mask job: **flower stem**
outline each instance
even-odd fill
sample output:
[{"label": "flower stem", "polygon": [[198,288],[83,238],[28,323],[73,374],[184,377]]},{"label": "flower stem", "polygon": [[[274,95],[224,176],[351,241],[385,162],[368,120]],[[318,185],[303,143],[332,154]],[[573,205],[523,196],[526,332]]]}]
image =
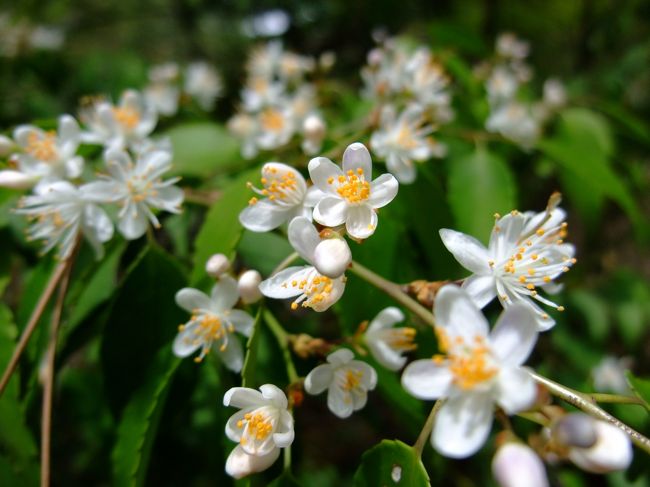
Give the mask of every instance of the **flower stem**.
[{"label": "flower stem", "polygon": [[272,276],[278,273],[286,268],[290,265],[296,260],[297,260],[299,256],[297,252],[294,252],[289,255],[272,271],[270,275]]},{"label": "flower stem", "polygon": [[434,421],[437,414],[439,410],[445,402],[445,399],[438,399],[432,408],[430,413],[416,441],[413,446],[413,448],[417,453],[419,457],[421,457],[428,437],[429,437],[433,428]]},{"label": "flower stem", "polygon": [[633,443],[648,454],[650,454],[650,439],[641,434],[607,412],[593,402],[590,395],[578,392],[531,371],[530,373],[535,381],[547,388],[550,393],[571,404],[586,413],[598,419],[608,422],[617,427],[629,436]]},{"label": "flower stem", "polygon": [[427,309],[414,300],[403,291],[399,285],[382,277],[355,261],[353,261],[350,268],[351,272],[362,278],[382,291],[391,297],[400,304],[407,308],[417,316],[424,322],[432,326],[436,326],[433,314]]},{"label": "flower stem", "polygon": [[299,378],[294,365],[289,347],[289,335],[271,312],[267,308],[263,312],[265,322],[275,337],[278,344],[282,352],[285,363],[288,379],[290,384],[297,382]]},{"label": "flower stem", "polygon": [[0,380],[0,396],[2,395],[26,347],[56,288],[71,264],[73,258],[69,258],[60,262],[54,270],[33,311],[8,364]]}]

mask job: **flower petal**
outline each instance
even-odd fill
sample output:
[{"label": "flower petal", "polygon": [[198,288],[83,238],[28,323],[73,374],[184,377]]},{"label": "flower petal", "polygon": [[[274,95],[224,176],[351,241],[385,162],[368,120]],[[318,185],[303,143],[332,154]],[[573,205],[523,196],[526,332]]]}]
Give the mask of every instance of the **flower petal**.
[{"label": "flower petal", "polygon": [[127,240],[134,240],[141,237],[145,233],[148,226],[148,222],[146,213],[139,210],[134,204],[133,211],[127,210],[124,216],[119,220],[118,229]]},{"label": "flower petal", "polygon": [[330,160],[324,157],[318,157],[311,159],[308,165],[308,169],[312,182],[317,188],[326,193],[330,193],[335,192],[334,187],[330,184],[331,178],[336,179],[343,174],[342,170]]},{"label": "flower petal", "polygon": [[490,433],[493,413],[493,402],[488,394],[463,394],[456,397],[448,399],[438,412],[432,434],[432,444],[436,450],[445,456],[453,458],[465,458],[471,455],[481,448]]},{"label": "flower petal", "polygon": [[237,282],[231,277],[227,275],[222,275],[218,282],[213,286],[210,299],[210,310],[216,313],[221,313],[232,309],[239,298],[239,294]]},{"label": "flower petal", "polygon": [[225,427],[225,431],[226,437],[232,441],[239,442],[242,436],[243,431],[242,427],[238,426],[239,421],[242,421],[247,413],[248,413],[248,409],[243,409],[238,411],[229,418],[227,422]]},{"label": "flower petal", "polygon": [[525,368],[515,367],[504,367],[499,371],[497,394],[497,401],[507,414],[514,414],[527,409],[532,406],[535,400],[537,391],[535,382],[530,374]]},{"label": "flower petal", "polygon": [[295,435],[294,430],[294,423],[292,415],[287,410],[282,410],[280,413],[279,422],[276,428],[276,433],[273,434],[273,439],[277,447],[284,448],[289,446],[292,444]]},{"label": "flower petal", "polygon": [[350,349],[346,348],[341,348],[331,353],[327,357],[327,362],[336,367],[347,364],[354,359],[354,353]]},{"label": "flower petal", "polygon": [[225,393],[223,401],[223,406],[232,406],[238,408],[245,408],[258,407],[266,404],[266,402],[261,393],[261,392],[254,389],[243,387],[235,387],[230,389]]},{"label": "flower petal", "polygon": [[226,473],[234,478],[239,479],[251,474],[265,470],[271,466],[278,458],[280,454],[280,448],[275,448],[267,454],[262,456],[250,455],[246,453],[240,445],[237,445],[234,450],[230,453],[226,462],[225,469]]},{"label": "flower petal", "polygon": [[476,305],[480,308],[484,307],[496,297],[496,282],[494,276],[490,275],[472,275],[464,280],[462,287],[470,296]]},{"label": "flower petal", "polygon": [[175,298],[177,305],[189,312],[192,313],[197,309],[204,309],[206,310],[210,308],[210,298],[202,292],[193,288],[183,288],[176,293]]},{"label": "flower petal", "polygon": [[404,315],[402,311],[398,308],[394,307],[387,307],[380,312],[371,322],[367,330],[367,333],[370,333],[374,331],[389,328],[395,324],[404,321]]},{"label": "flower petal", "polygon": [[334,196],[324,196],[314,208],[313,215],[314,220],[323,225],[333,227],[343,224],[346,220],[348,213],[348,205],[345,200]]},{"label": "flower petal", "polygon": [[213,348],[218,354],[225,366],[234,373],[239,373],[243,366],[243,348],[239,340],[236,336],[231,336],[228,340],[226,348],[222,351],[219,349],[218,342],[213,342]]},{"label": "flower petal", "polygon": [[293,297],[304,293],[298,286],[292,286],[293,282],[299,283],[304,280],[309,278],[315,271],[314,266],[295,266],[288,268],[261,282],[259,288],[263,295],[277,299],[283,299]]},{"label": "flower petal", "polygon": [[349,393],[345,391],[338,385],[334,382],[328,390],[327,403],[328,407],[333,414],[342,419],[349,417],[354,412],[354,405]]},{"label": "flower petal", "polygon": [[247,337],[249,337],[252,331],[255,319],[249,314],[242,310],[234,309],[227,313],[226,317],[232,324],[237,332]]},{"label": "flower petal", "polygon": [[289,207],[281,207],[266,199],[262,199],[254,204],[249,205],[240,212],[239,216],[239,220],[243,227],[254,232],[266,232],[274,229],[285,223],[293,213],[293,208]]},{"label": "flower petal", "polygon": [[306,377],[304,383],[304,388],[306,392],[312,395],[320,394],[328,388],[332,382],[333,378],[333,369],[331,364],[323,364],[314,368]]},{"label": "flower petal", "polygon": [[372,335],[366,334],[366,344],[373,357],[384,367],[392,371],[396,371],[402,368],[408,359],[400,354],[401,353],[388,346],[383,340],[375,339],[371,339]]},{"label": "flower petal", "polygon": [[390,174],[383,174],[371,182],[370,187],[370,195],[367,201],[368,204],[374,208],[380,208],[385,206],[391,202],[395,197],[397,195],[399,184],[396,178]]},{"label": "flower petal", "polygon": [[173,354],[178,357],[183,358],[188,356],[195,352],[203,344],[202,340],[196,339],[195,328],[199,325],[196,324],[192,325],[186,325],[176,336],[172,345]]},{"label": "flower petal", "polygon": [[447,395],[452,382],[453,376],[447,367],[443,365],[438,365],[428,358],[411,362],[405,369],[402,375],[401,381],[402,385],[407,392],[417,398],[426,400],[437,399]]},{"label": "flower petal", "polygon": [[298,254],[309,263],[313,263],[314,251],[316,247],[321,241],[317,230],[308,218],[302,217],[297,217],[290,221],[288,229],[288,237],[289,241]]},{"label": "flower petal", "polygon": [[358,206],[349,207],[346,222],[346,229],[349,235],[358,239],[364,239],[373,234],[377,226],[378,220],[377,214],[375,212],[369,205],[363,204]]},{"label": "flower petal", "polygon": [[441,288],[436,296],[434,307],[434,315],[438,326],[442,328],[453,337],[462,337],[465,343],[471,343],[477,336],[486,337],[488,333],[488,322],[484,316],[474,303],[468,294],[459,287],[454,285],[446,285]]},{"label": "flower petal", "polygon": [[283,391],[279,388],[273,384],[265,384],[260,387],[262,395],[266,400],[270,402],[279,409],[286,409],[288,404],[287,398]]},{"label": "flower petal", "polygon": [[494,354],[500,358],[502,364],[514,366],[521,365],[529,356],[536,342],[538,335],[538,329],[536,316],[529,306],[522,303],[516,303],[504,310],[498,320],[489,337],[489,341]]},{"label": "flower petal", "polygon": [[357,175],[357,168],[362,168],[365,179],[369,182],[372,178],[372,162],[370,154],[367,148],[362,143],[356,142],[349,145],[344,152],[342,160],[342,167],[344,172],[346,173],[351,170]]},{"label": "flower petal", "polygon": [[490,258],[488,251],[483,244],[473,237],[450,229],[441,229],[439,232],[443,243],[461,265],[472,272],[481,275],[491,274],[491,269],[488,262]]}]

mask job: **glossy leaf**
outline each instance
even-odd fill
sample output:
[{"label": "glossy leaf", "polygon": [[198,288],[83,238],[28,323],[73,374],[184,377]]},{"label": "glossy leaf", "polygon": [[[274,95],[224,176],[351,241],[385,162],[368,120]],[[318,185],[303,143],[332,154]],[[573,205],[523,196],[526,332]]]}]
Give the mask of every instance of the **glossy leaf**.
[{"label": "glossy leaf", "polygon": [[399,486],[409,487],[430,486],[428,475],[418,455],[413,448],[397,440],[382,440],[379,444],[364,453],[361,465],[356,472],[354,478],[354,487]]},{"label": "glossy leaf", "polygon": [[636,377],[629,371],[627,371],[626,376],[628,383],[636,396],[643,401],[645,407],[650,411],[650,379],[647,379]]}]

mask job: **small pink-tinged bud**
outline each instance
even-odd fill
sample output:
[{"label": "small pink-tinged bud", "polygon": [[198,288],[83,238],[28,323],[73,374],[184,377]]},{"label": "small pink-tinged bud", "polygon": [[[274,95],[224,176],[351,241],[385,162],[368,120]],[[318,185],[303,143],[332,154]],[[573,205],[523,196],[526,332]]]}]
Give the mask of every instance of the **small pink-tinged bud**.
[{"label": "small pink-tinged bud", "polygon": [[568,447],[590,448],[597,442],[598,438],[596,427],[596,420],[585,414],[581,413],[572,413],[564,416],[556,422],[552,429],[552,436],[554,441],[560,445]]},{"label": "small pink-tinged bud", "polygon": [[548,487],[549,484],[543,463],[539,456],[529,447],[520,442],[507,442],[497,450],[492,463],[492,469],[493,475],[497,482],[502,487]]},{"label": "small pink-tinged bud", "polygon": [[251,304],[261,299],[262,295],[259,289],[259,286],[262,280],[260,273],[256,270],[248,270],[241,274],[238,280],[238,290],[243,303],[247,304]]},{"label": "small pink-tinged bud", "polygon": [[348,245],[344,239],[338,238],[322,240],[316,247],[314,251],[313,264],[319,273],[331,278],[336,278],[342,275],[350,264],[352,259],[351,252]]},{"label": "small pink-tinged bud", "polygon": [[632,461],[633,453],[630,439],[625,433],[615,426],[606,422],[598,420],[594,420],[597,437],[595,444],[589,448],[571,448],[569,452],[569,457],[572,462],[580,468],[586,471],[600,474],[627,469]]},{"label": "small pink-tinged bud", "polygon": [[228,258],[223,254],[215,254],[210,257],[206,263],[205,269],[207,274],[211,277],[216,279],[217,278],[228,271],[230,268],[230,263]]}]

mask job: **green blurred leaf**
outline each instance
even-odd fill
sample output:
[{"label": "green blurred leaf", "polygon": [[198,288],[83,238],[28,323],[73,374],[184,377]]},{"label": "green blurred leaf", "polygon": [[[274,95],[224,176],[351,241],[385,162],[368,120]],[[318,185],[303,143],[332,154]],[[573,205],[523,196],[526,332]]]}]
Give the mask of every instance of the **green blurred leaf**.
[{"label": "green blurred leaf", "polygon": [[266,275],[270,274],[275,267],[294,251],[288,240],[274,233],[269,232],[263,233],[258,233],[245,230],[237,247],[238,253],[243,260],[247,267],[258,270],[261,274]]},{"label": "green blurred leaf", "polygon": [[224,171],[241,166],[244,162],[239,155],[239,143],[223,126],[213,123],[191,123],[174,127],[164,134],[171,139],[174,155],[174,163],[173,174],[200,178],[204,178],[214,174],[218,171]]},{"label": "green blurred leaf", "polygon": [[260,172],[256,169],[244,173],[227,184],[224,188],[220,199],[212,205],[198,234],[195,243],[194,266],[191,277],[191,281],[194,285],[206,279],[205,264],[209,257],[216,253],[223,253],[231,257],[244,229],[239,222],[239,213],[245,208],[250,197],[250,193],[246,186],[246,182],[252,179]]},{"label": "green blurred leaf", "polygon": [[24,487],[39,486],[39,469],[38,464],[34,462],[28,466],[24,467],[18,466],[3,455],[0,455],[0,485],[5,486],[17,486]]},{"label": "green blurred leaf", "polygon": [[486,147],[478,147],[474,153],[456,160],[449,160],[448,198],[449,203],[457,224],[457,230],[470,234],[483,242],[487,241],[494,223],[493,214],[511,211],[516,205],[516,190],[514,178],[507,164],[498,155],[488,152]]},{"label": "green blurred leaf", "polygon": [[610,329],[610,323],[607,305],[603,299],[594,293],[582,289],[572,290],[569,296],[569,300],[572,305],[581,314],[581,318],[585,320],[588,327],[590,336],[601,343],[607,336]]},{"label": "green blurred leaf", "polygon": [[645,379],[634,376],[630,371],[626,371],[626,377],[629,385],[632,390],[636,396],[644,402],[644,406],[650,411],[650,379]]},{"label": "green blurred leaf", "polygon": [[122,286],[119,290],[105,326],[101,350],[101,359],[105,385],[109,402],[114,413],[118,413],[126,404],[133,393],[140,388],[148,368],[160,349],[164,347],[171,353],[168,345],[177,332],[178,324],[186,321],[187,315],[175,302],[175,293],[185,285],[185,278],[176,261],[162,250],[156,247],[145,248],[138,260],[132,266]]},{"label": "green blurred leaf", "polygon": [[370,449],[363,455],[361,464],[354,476],[354,487],[401,486],[407,487],[430,486],[428,475],[418,455],[413,448],[397,440],[382,440],[380,444]]},{"label": "green blurred leaf", "polygon": [[258,353],[259,329],[261,325],[263,306],[260,306],[255,317],[254,325],[250,336],[247,342],[245,356],[241,374],[242,376],[242,387],[255,387],[256,385],[255,377],[258,361]]},{"label": "green blurred leaf", "polygon": [[118,427],[116,443],[112,452],[113,472],[115,485],[124,486],[139,486],[144,485],[152,446],[163,409],[171,380],[181,360],[172,355],[170,350],[165,348],[160,351],[153,361],[141,386],[130,399],[124,410],[121,421]]},{"label": "green blurred leaf", "polygon": [[278,477],[268,484],[268,487],[302,487],[302,484],[296,480],[296,479],[292,474],[288,472],[284,472],[283,474]]}]

